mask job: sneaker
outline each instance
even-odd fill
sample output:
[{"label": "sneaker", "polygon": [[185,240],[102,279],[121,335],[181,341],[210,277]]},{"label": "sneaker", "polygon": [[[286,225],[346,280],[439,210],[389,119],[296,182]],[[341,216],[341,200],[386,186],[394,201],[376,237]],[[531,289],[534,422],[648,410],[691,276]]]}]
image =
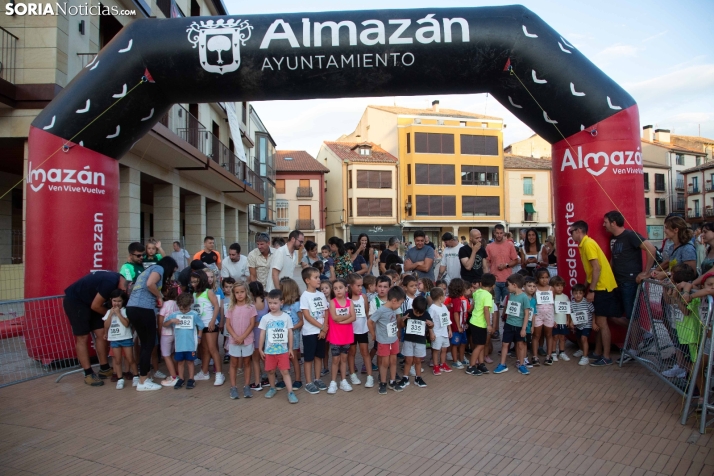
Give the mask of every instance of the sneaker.
[{"label": "sneaker", "polygon": [[387,393],[387,385],[386,383],[380,382],[379,384],[378,393],[381,395],[386,395]]},{"label": "sneaker", "polygon": [[557,353],[553,353],[552,355],[551,353],[551,358],[552,362],[558,362],[558,355]]},{"label": "sneaker", "polygon": [[224,356],[223,360],[223,364],[229,364],[230,362],[230,356],[227,352]]},{"label": "sneaker", "polygon": [[314,383],[320,391],[326,391],[328,388],[322,380],[318,379],[314,381]]},{"label": "sneaker", "polygon": [[140,381],[139,376],[134,376],[132,379],[132,385],[133,387],[137,387]]},{"label": "sneaker", "polygon": [[214,386],[219,386],[223,385],[225,381],[225,377],[223,373],[216,373],[215,375],[215,379]]},{"label": "sneaker", "polygon": [[442,375],[441,374],[441,368],[439,365],[435,365],[433,368],[433,375],[438,376]]},{"label": "sneaker", "polygon": [[504,364],[499,364],[494,370],[493,372],[496,374],[500,374],[508,371],[508,367]]},{"label": "sneaker", "polygon": [[293,381],[292,387],[293,391],[301,389],[303,386],[302,382],[300,381],[295,381],[294,383]]},{"label": "sneaker", "polygon": [[408,376],[404,376],[399,382],[399,383],[403,388],[409,385],[410,383],[409,378]]},{"label": "sneaker", "polygon": [[197,358],[193,361],[195,366],[201,366],[202,364],[202,360],[199,358]]},{"label": "sneaker", "polygon": [[137,391],[152,391],[159,390],[163,387],[162,386],[155,383],[149,379],[147,378],[144,382],[143,384],[139,383],[136,388],[137,388]]},{"label": "sneaker", "polygon": [[365,388],[372,388],[374,385],[374,380],[373,376],[368,376],[364,385]]},{"label": "sneaker", "polygon": [[531,362],[532,366],[536,367],[540,366],[540,359],[539,361],[538,357],[534,357]]},{"label": "sneaker", "polygon": [[538,355],[541,356],[546,356],[547,354],[546,350],[542,347],[539,347],[538,350]]},{"label": "sneaker", "polygon": [[262,385],[253,383],[249,386],[252,391],[262,391]]},{"label": "sneaker", "polygon": [[525,365],[522,365],[517,368],[519,373],[523,375],[529,375],[530,373],[528,369]]},{"label": "sneaker", "polygon": [[164,379],[168,376],[162,372],[157,370],[154,374],[153,376],[158,379]]},{"label": "sneaker", "polygon": [[409,375],[412,376],[416,376],[415,367],[416,366],[412,365],[409,371]]},{"label": "sneaker", "polygon": [[323,368],[320,375],[321,375],[321,377],[326,375],[330,372],[329,371],[327,368]]},{"label": "sneaker", "polygon": [[452,353],[451,352],[447,352],[447,360],[452,361],[453,361]]},{"label": "sneaker", "polygon": [[294,404],[298,403],[298,399],[295,394],[294,392],[289,392],[288,395],[288,399],[289,403]]},{"label": "sneaker", "polygon": [[270,384],[268,379],[266,378],[262,378],[261,381],[261,386],[264,387],[270,387]]},{"label": "sneaker", "polygon": [[264,397],[269,399],[274,397],[277,393],[277,391],[274,387],[270,387],[266,393]]},{"label": "sneaker", "polygon": [[239,399],[239,395],[237,387],[232,387],[231,386],[229,395],[231,399]]},{"label": "sneaker", "polygon": [[553,364],[553,360],[552,357],[548,357],[544,362],[545,365],[550,366]]},{"label": "sneaker", "polygon": [[110,381],[114,383],[118,382],[119,378],[117,375],[118,374],[113,373]]},{"label": "sneaker", "polygon": [[178,378],[176,381],[175,386],[174,384],[174,389],[179,389],[184,385],[185,381],[182,379]]},{"label": "sneaker", "polygon": [[533,368],[534,365],[530,362],[528,358],[525,358],[524,361],[524,365],[528,368]]},{"label": "sneaker", "polygon": [[161,385],[166,387],[170,387],[174,386],[177,380],[177,378],[172,376],[170,376],[161,382]]},{"label": "sneaker", "polygon": [[350,376],[350,383],[353,385],[361,385],[361,381],[358,377],[356,373],[352,373]]},{"label": "sneaker", "polygon": [[448,373],[452,372],[452,369],[445,363],[444,363],[440,365],[442,371]]},{"label": "sneaker", "polygon": [[460,369],[464,369],[464,365],[459,361],[455,361],[453,364],[453,367],[460,370]]},{"label": "sneaker", "polygon": [[486,365],[482,363],[477,365],[477,367],[479,371],[481,371],[482,374],[486,374],[490,373],[489,369],[485,366]]},{"label": "sneaker", "polygon": [[632,350],[630,350],[631,353],[623,353],[622,358],[622,364],[627,363],[635,360],[636,351]]},{"label": "sneaker", "polygon": [[243,389],[243,394],[244,398],[252,398],[252,394],[250,386],[244,386]]},{"label": "sneaker", "polygon": [[581,366],[585,366],[590,364],[590,360],[585,356],[581,356],[581,357],[578,363]]},{"label": "sneaker", "polygon": [[486,362],[484,363],[492,364],[493,362],[493,360],[489,357],[491,356],[486,356],[484,360]]},{"label": "sneaker", "polygon": [[276,390],[281,390],[286,388],[286,385],[284,381],[279,381],[281,382],[277,382],[275,386]]},{"label": "sneaker", "polygon": [[203,373],[203,371],[199,371],[195,376],[193,380],[200,381],[205,381],[210,379],[210,374],[208,373]]},{"label": "sneaker", "polygon": [[598,360],[602,358],[604,356],[596,354],[594,351],[592,351],[588,354],[588,358],[592,360]]},{"label": "sneaker", "polygon": [[470,375],[478,376],[482,375],[482,373],[478,368],[477,366],[471,366],[466,368],[465,373],[466,373]]},{"label": "sneaker", "polygon": [[469,360],[465,358],[461,362],[463,366],[466,367],[469,365]]},{"label": "sneaker", "polygon": [[332,380],[334,381],[331,381],[329,386],[327,390],[327,394],[336,394],[337,392],[338,387],[336,381]]},{"label": "sneaker", "polygon": [[187,379],[186,388],[187,390],[194,389],[195,387],[195,379],[189,379],[188,381]]},{"label": "sneaker", "polygon": [[[590,366],[597,367],[612,365],[612,360],[603,357],[591,363]],[[686,375],[686,372],[684,372],[684,375]]]},{"label": "sneaker", "polygon": [[427,387],[427,385],[423,379],[419,376],[418,376],[416,377],[415,378],[415,385],[418,387],[423,388]]},{"label": "sneaker", "polygon": [[111,378],[113,374],[113,372],[112,368],[107,368],[109,369],[103,370],[100,369],[97,373],[97,374],[100,379],[104,379]]},{"label": "sneaker", "polygon": [[373,364],[372,365],[372,371],[378,371],[379,369],[379,367],[377,365]]},{"label": "sneaker", "polygon": [[366,366],[364,363],[361,368],[361,372],[362,374],[366,374],[367,370],[366,371]]},{"label": "sneaker", "polygon": [[102,386],[104,383],[98,376],[97,374],[93,373],[90,374],[85,376],[84,379],[85,384],[92,386]]},{"label": "sneaker", "polygon": [[561,352],[558,357],[561,359],[559,360],[567,361],[565,362],[572,360],[567,355],[565,352]]},{"label": "sneaker", "polygon": [[389,382],[388,387],[394,391],[396,392],[400,392],[403,391],[403,387],[402,386],[399,382],[395,380],[394,382]]},{"label": "sneaker", "polygon": [[313,383],[312,382],[305,385],[305,389],[308,393],[313,394],[318,394],[320,391],[318,387]]},{"label": "sneaker", "polygon": [[676,363],[672,368],[663,372],[662,373],[663,376],[669,378],[684,378],[686,375],[686,370],[682,368],[680,368]]},{"label": "sneaker", "polygon": [[578,358],[583,357],[584,354],[582,350],[581,351],[580,349],[573,353],[573,357]]},{"label": "sneaker", "polygon": [[351,392],[353,389],[349,382],[347,380],[343,379],[342,379],[339,387],[340,389],[341,390],[347,392]]},{"label": "sneaker", "polygon": [[118,390],[122,390],[124,387],[124,383],[125,383],[124,379],[118,379],[116,383],[116,389]]}]

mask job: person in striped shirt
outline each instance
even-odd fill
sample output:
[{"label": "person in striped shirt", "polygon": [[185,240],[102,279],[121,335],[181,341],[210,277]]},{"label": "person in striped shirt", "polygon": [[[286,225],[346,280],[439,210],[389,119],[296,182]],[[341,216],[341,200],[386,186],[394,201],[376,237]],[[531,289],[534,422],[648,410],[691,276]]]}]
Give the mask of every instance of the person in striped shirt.
[{"label": "person in striped shirt", "polygon": [[580,350],[573,354],[574,357],[580,357],[579,365],[584,366],[590,363],[588,356],[589,350],[589,344],[588,339],[592,330],[599,331],[597,324],[593,321],[594,305],[585,299],[586,286],[582,284],[576,284],[572,289],[573,298],[571,302],[571,312],[569,316],[569,325],[575,329],[576,336],[580,343]]}]

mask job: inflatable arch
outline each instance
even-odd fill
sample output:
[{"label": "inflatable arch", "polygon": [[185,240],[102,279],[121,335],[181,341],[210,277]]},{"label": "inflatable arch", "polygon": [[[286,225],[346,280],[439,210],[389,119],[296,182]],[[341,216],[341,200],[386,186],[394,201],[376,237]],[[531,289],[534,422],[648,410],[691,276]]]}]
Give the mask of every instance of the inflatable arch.
[{"label": "inflatable arch", "polygon": [[[119,169],[117,160],[158,121],[173,103],[467,93],[490,93],[532,129],[553,144],[553,183],[559,262],[569,282],[584,278],[576,246],[569,237],[567,223],[579,218],[589,221],[593,235],[605,250],[609,248],[601,226],[603,214],[614,208],[608,194],[640,233],[645,231],[638,109],[632,97],[581,54],[576,47],[523,6],[363,11],[138,20],[125,27],[71,83],[35,118],[29,136],[29,164],[27,184],[25,294],[27,298],[60,294],[67,285],[90,271],[117,269],[117,245]],[[66,248],[48,260],[42,253],[48,239]],[[119,105],[106,110],[121,97]]]}]

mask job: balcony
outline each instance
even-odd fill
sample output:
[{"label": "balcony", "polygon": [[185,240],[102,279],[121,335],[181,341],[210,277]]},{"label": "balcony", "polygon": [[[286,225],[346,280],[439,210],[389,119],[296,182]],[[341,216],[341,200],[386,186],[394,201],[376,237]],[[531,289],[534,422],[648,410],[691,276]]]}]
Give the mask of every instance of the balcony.
[{"label": "balcony", "polygon": [[699,185],[697,185],[689,184],[688,187],[687,192],[688,190],[688,194],[696,194],[700,193],[700,189]]},{"label": "balcony", "polygon": [[313,219],[299,219],[297,220],[296,221],[296,225],[295,229],[302,231],[310,231],[315,230],[315,224]]},{"label": "balcony", "polygon": [[312,187],[299,187],[297,188],[296,197],[299,198],[312,198],[313,194]]},{"label": "balcony", "polygon": [[685,209],[685,202],[682,198],[681,200],[677,200],[675,203],[675,211],[684,211]]},{"label": "balcony", "polygon": [[714,191],[714,185],[710,182],[712,181],[707,181],[707,183],[705,185],[705,192],[710,192]]},{"label": "balcony", "polygon": [[707,207],[704,212],[704,216],[707,217],[714,217],[714,211],[711,207]]},{"label": "balcony", "polygon": [[684,190],[684,180],[682,179],[677,179],[675,183],[675,189],[678,190]]},{"label": "balcony", "polygon": [[262,223],[270,225],[275,225],[274,216],[273,210],[269,208],[264,204],[259,205],[255,205],[251,208],[250,213],[250,221]]},{"label": "balcony", "polygon": [[0,79],[1,79],[13,84],[15,83],[16,61],[16,49],[18,38],[7,30],[1,27],[0,28]]},{"label": "balcony", "polygon": [[[666,192],[666,191],[664,183],[656,183],[655,186],[655,192],[659,192],[662,193]],[[645,191],[649,191],[648,187]]]},{"label": "balcony", "polygon": [[525,212],[524,211],[523,218],[523,222],[537,222],[538,220],[537,216],[537,212],[531,212],[533,213]]},{"label": "balcony", "polygon": [[701,211],[699,210],[691,210],[691,209],[687,211],[687,217],[690,218],[701,218]]}]

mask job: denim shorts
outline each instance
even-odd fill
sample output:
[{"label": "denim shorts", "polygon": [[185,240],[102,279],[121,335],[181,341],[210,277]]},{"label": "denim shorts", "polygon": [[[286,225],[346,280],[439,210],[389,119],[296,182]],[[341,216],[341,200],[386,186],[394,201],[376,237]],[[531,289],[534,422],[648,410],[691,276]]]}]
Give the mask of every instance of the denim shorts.
[{"label": "denim shorts", "polygon": [[192,352],[186,351],[184,352],[175,352],[174,355],[174,360],[178,362],[183,361],[192,361],[196,360],[196,352],[194,351]]},{"label": "denim shorts", "polygon": [[130,339],[126,339],[117,341],[110,341],[110,347],[113,348],[132,347],[134,346],[134,342],[132,338],[128,338]]},{"label": "denim shorts", "polygon": [[508,288],[506,282],[497,282],[494,289],[495,297],[495,302],[496,306],[501,306],[502,301],[509,293]]},{"label": "denim shorts", "polygon": [[465,332],[452,332],[452,336],[450,340],[451,345],[457,346],[459,345],[466,344],[468,341],[467,337]]}]

